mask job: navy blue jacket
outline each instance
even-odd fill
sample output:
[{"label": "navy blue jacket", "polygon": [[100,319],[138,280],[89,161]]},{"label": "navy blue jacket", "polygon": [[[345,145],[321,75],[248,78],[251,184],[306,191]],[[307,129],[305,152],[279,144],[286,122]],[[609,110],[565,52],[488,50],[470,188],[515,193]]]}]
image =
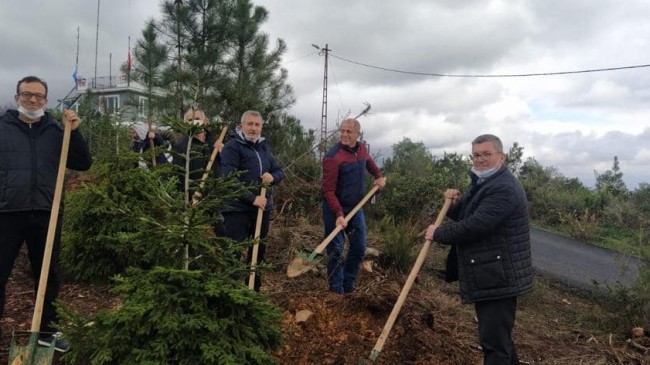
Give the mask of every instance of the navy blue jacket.
[{"label": "navy blue jacket", "polygon": [[[262,137],[255,143],[251,142],[245,140],[240,130],[238,128],[236,133],[231,134],[232,138],[225,144],[223,149],[219,156],[220,163],[217,172],[217,176],[226,176],[237,171],[241,171],[238,180],[245,185],[251,186],[249,193],[235,201],[231,202],[222,212],[230,212],[257,211],[257,207],[253,205],[255,198],[260,192],[259,186],[261,183],[261,174],[268,172],[273,176],[274,180],[272,186],[278,184],[284,178],[284,172],[272,154],[269,145],[266,140]],[[264,211],[268,211],[273,209],[273,200],[272,189],[268,188],[266,193],[267,203]]]},{"label": "navy blue jacket", "polygon": [[436,230],[433,238],[436,243],[452,245],[447,261],[447,281],[459,281],[462,302],[466,303],[507,298],[525,293],[533,289],[533,276],[527,199],[524,190],[519,182],[504,164],[495,174],[479,184],[476,175],[472,174],[472,184],[469,191],[464,194],[458,203],[451,206],[446,215],[456,222],[445,223]]},{"label": "navy blue jacket", "polygon": [[[41,211],[51,211],[60,160],[63,137],[63,126],[52,118],[50,114],[46,112],[39,122],[29,124],[19,121],[17,110],[8,110],[0,119],[0,212]],[[90,152],[82,135],[78,130],[72,130],[66,167],[75,170],[81,171],[89,169],[92,163]]]}]

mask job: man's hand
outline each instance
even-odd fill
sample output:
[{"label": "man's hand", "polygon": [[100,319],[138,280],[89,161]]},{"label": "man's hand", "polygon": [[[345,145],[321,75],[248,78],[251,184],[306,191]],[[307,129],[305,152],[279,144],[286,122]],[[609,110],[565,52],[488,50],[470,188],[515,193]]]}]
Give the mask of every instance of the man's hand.
[{"label": "man's hand", "polygon": [[253,204],[255,206],[264,210],[267,203],[267,198],[260,195],[258,196],[256,196],[254,201]]},{"label": "man's hand", "polygon": [[460,198],[460,191],[456,189],[447,189],[443,194],[446,199],[451,199],[453,203],[454,202],[458,201]]},{"label": "man's hand", "polygon": [[347,222],[346,222],[344,217],[342,216],[341,216],[336,219],[336,226],[341,226],[342,230],[343,229],[347,227]]},{"label": "man's hand", "polygon": [[377,185],[380,190],[384,188],[386,184],[386,177],[382,177],[375,180],[375,185]]},{"label": "man's hand", "polygon": [[433,241],[433,238],[435,231],[438,227],[438,225],[433,224],[428,227],[425,234],[425,239],[431,241]]},{"label": "man's hand", "polygon": [[63,122],[66,123],[70,123],[71,126],[71,130],[74,130],[78,128],[81,122],[81,120],[74,111],[69,109],[65,109],[63,112]]},{"label": "man's hand", "polygon": [[262,183],[268,185],[272,184],[274,180],[273,176],[270,173],[266,172],[265,173],[261,175]]},{"label": "man's hand", "polygon": [[225,144],[221,141],[217,140],[214,145],[213,148],[217,150],[220,154],[222,152],[224,145]]}]

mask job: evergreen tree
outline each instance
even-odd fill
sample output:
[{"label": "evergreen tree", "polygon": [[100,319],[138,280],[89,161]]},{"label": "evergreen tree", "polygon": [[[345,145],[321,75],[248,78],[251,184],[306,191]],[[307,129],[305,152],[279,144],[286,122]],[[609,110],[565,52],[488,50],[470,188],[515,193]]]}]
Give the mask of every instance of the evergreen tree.
[{"label": "evergreen tree", "polygon": [[285,109],[295,102],[291,86],[286,83],[288,74],[286,70],[280,67],[281,58],[286,49],[285,41],[279,39],[276,47],[271,52],[267,52],[269,45],[268,36],[260,32],[260,25],[266,21],[268,16],[266,9],[260,6],[253,6],[249,0],[235,0],[232,22],[232,32],[230,41],[232,49],[231,56],[226,64],[228,81],[223,86],[223,100],[225,105],[224,116],[230,120],[237,120],[243,111],[250,109],[255,109],[266,115]]},{"label": "evergreen tree", "polygon": [[145,85],[148,101],[147,110],[147,121],[151,130],[154,115],[153,114],[159,104],[158,101],[160,98],[159,94],[162,83],[162,71],[167,62],[168,52],[168,47],[159,42],[154,21],[150,19],[145,26],[145,28],[142,32],[142,38],[138,40],[134,52],[134,65],[131,71],[131,76],[133,80]]},{"label": "evergreen tree", "polygon": [[596,178],[596,187],[599,192],[610,195],[614,197],[623,197],[628,191],[626,186],[622,178],[623,174],[620,169],[618,157],[614,155],[614,162],[611,170],[607,170],[602,175],[595,172]]},{"label": "evergreen tree", "polygon": [[522,160],[523,152],[524,147],[519,146],[518,142],[514,142],[508,153],[506,155],[507,158],[506,161],[507,166],[509,167],[512,173],[518,176],[523,162]]}]

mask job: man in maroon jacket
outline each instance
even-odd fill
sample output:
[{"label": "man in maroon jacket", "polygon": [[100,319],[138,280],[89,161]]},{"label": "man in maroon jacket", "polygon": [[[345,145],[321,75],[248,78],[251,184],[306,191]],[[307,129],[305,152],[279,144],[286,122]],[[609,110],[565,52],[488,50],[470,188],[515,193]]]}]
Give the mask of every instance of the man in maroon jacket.
[{"label": "man in maroon jacket", "polygon": [[[366,170],[375,177],[375,183],[381,190],[385,185],[385,180],[380,170],[371,158],[365,145],[357,140],[360,135],[360,123],[355,119],[345,119],[340,126],[340,141],[328,151],[323,160],[323,176],[322,183],[323,205],[323,216],[325,228],[325,236],[329,235],[338,225],[344,229],[337,235],[327,247],[328,259],[328,274],[330,290],[339,294],[352,292],[355,288],[356,277],[363,261],[366,249],[366,227],[364,213],[361,208],[346,224],[344,216],[354,208],[363,198],[365,194],[364,174]],[[349,236],[349,248],[347,257],[343,257],[344,241],[344,232]]]}]

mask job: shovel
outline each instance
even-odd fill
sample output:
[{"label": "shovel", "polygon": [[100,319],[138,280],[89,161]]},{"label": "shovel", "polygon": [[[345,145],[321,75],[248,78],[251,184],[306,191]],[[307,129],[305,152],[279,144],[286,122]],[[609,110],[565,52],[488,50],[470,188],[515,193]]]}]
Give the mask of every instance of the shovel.
[{"label": "shovel", "polygon": [[[209,160],[207,164],[206,169],[201,179],[198,191],[194,193],[192,198],[193,202],[193,205],[195,205],[200,201],[201,193],[210,174],[213,164],[216,159],[217,155],[221,150],[215,147],[212,152]],[[228,127],[224,127],[221,132],[220,135],[215,144],[222,143],[225,137],[226,132]]]},{"label": "shovel", "polygon": [[[255,230],[254,237],[255,243],[253,247],[251,261],[251,269],[249,279],[249,289],[254,290],[255,277],[256,271],[255,269],[257,261],[261,231],[262,220],[263,218],[264,208],[259,207],[258,211]],[[260,196],[265,197],[266,195],[266,188],[262,187],[260,192]]]},{"label": "shovel", "polygon": [[15,331],[13,334],[9,356],[9,365],[32,364],[51,364],[54,353],[56,339],[53,340],[49,346],[39,346],[38,340],[45,295],[51,260],[62,195],[71,131],[71,122],[68,121],[64,110],[63,124],[64,122],[64,131],[59,165],[45,247],[35,305],[30,332],[24,332]]},{"label": "shovel", "polygon": [[[405,300],[423,264],[432,241],[426,240],[423,245],[413,267],[385,325],[368,359],[362,358],[359,361],[359,365],[364,365],[371,364],[376,360],[380,353]],[[434,224],[439,226],[446,215],[448,209],[451,204],[451,199],[445,199],[445,202],[438,215]]]},{"label": "shovel", "polygon": [[[322,252],[331,241],[344,227],[337,225],[333,231],[320,243],[310,255],[306,255],[305,253],[298,253],[289,265],[287,269],[287,275],[290,279],[296,277],[312,269],[320,260],[316,260],[316,256]],[[348,223],[351,219],[372,196],[378,191],[379,188],[376,184],[364,197],[344,218],[345,222]]]}]

